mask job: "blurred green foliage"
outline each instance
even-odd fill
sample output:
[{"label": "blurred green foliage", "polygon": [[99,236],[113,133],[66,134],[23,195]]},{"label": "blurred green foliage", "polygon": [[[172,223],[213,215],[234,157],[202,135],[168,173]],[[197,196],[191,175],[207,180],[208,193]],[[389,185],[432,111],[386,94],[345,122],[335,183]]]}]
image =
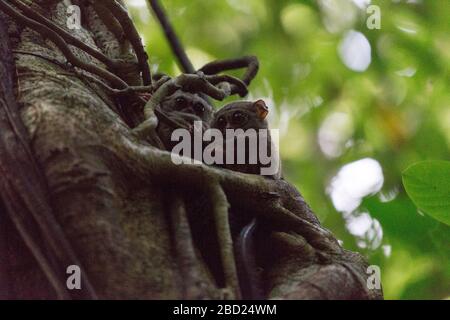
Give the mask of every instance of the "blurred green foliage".
[{"label": "blurred green foliage", "polygon": [[[450,1],[446,0],[379,0],[366,1],[362,0],[226,0],[218,1],[190,0],[163,0],[164,5],[195,66],[200,67],[211,60],[253,54],[259,57],[261,64],[260,74],[250,88],[252,97],[264,98],[271,106],[271,127],[280,129],[280,146],[286,178],[297,186],[323,223],[334,232],[346,248],[362,252],[368,256],[371,263],[381,267],[384,290],[386,299],[441,299],[450,297],[450,228],[421,213],[407,196],[402,186],[401,174],[409,165],[422,160],[449,160],[450,150]],[[357,209],[339,213],[331,201],[329,184],[343,165],[364,158],[374,158],[381,166],[384,178],[381,190],[365,197]],[[145,6],[145,0],[127,0],[138,28],[145,41],[153,69],[174,75],[179,73],[175,60],[160,28]],[[369,16],[363,4],[369,2],[380,7],[381,28],[370,30],[366,23]],[[349,227],[349,219],[363,214],[373,219],[370,226],[378,229],[361,233]],[[359,38],[358,46],[344,55],[345,39],[357,34]],[[357,72],[349,68],[349,63],[364,64],[369,49],[370,64]],[[367,228],[364,223],[355,229]],[[370,45],[361,47],[365,40]]]}]

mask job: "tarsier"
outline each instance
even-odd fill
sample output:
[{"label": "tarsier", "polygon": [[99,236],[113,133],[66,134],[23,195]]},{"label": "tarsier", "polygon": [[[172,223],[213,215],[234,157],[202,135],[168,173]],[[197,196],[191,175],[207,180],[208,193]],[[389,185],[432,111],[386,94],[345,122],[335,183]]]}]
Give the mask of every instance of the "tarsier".
[{"label": "tarsier", "polygon": [[[227,138],[227,129],[233,129],[235,140],[242,139],[245,144],[245,149],[234,152],[233,163],[228,163],[225,160],[223,167],[235,171],[253,174],[262,174],[261,169],[267,166],[262,164],[259,155],[259,148],[265,146],[267,150],[264,150],[264,155],[273,156],[274,160],[278,159],[271,153],[275,151],[269,131],[267,119],[266,118],[269,112],[268,108],[263,100],[258,100],[254,102],[246,101],[239,101],[228,104],[216,112],[212,121],[211,128],[218,129],[222,132],[223,137]],[[280,178],[280,167],[272,174],[267,176],[276,179]],[[245,159],[244,163],[239,163],[237,153],[239,152],[245,153]],[[254,145],[249,145],[249,136],[244,136],[249,133],[255,133],[254,138]],[[264,146],[261,146],[260,139],[266,139]],[[254,161],[251,160],[250,152],[254,152]],[[224,149],[226,149],[228,143],[233,141],[225,141]],[[242,135],[239,134],[239,129],[242,129]]]},{"label": "tarsier", "polygon": [[170,152],[176,143],[171,139],[172,133],[175,129],[182,128],[192,130],[195,121],[201,121],[206,127],[209,122],[213,113],[211,105],[198,94],[186,92],[180,89],[176,91],[171,95],[162,100],[158,108],[156,109],[155,114],[158,118],[158,122],[155,129],[156,137],[160,139],[163,148]]},{"label": "tarsier", "polygon": [[[255,102],[234,102],[224,107],[213,115],[212,108],[203,97],[198,94],[186,92],[179,89],[160,100],[157,106],[152,107],[155,113],[152,117],[156,116],[156,122],[152,119],[147,119],[147,123],[136,129],[137,133],[152,139],[154,146],[171,151],[175,143],[171,138],[172,132],[176,129],[181,128],[192,129],[194,121],[202,121],[206,128],[210,122],[212,128],[218,129],[226,136],[226,129],[243,129],[268,130],[268,124],[266,118],[269,110],[262,99]],[[230,211],[230,223],[232,235],[235,242],[235,256],[242,293],[244,298],[263,298],[255,256],[255,234],[257,226],[257,221],[255,217]],[[212,251],[204,247],[204,237],[195,236],[211,227],[212,221],[207,219],[201,224],[198,220],[202,219],[199,207],[205,206],[202,197],[197,195],[197,199],[187,204],[190,215],[194,238],[202,252]],[[245,173],[260,174],[261,163],[249,164],[247,155],[245,164],[227,164],[223,166],[228,169]],[[220,258],[217,254],[207,254],[204,258],[216,272],[215,277],[221,277],[214,265],[221,265]],[[269,153],[274,152],[269,133],[267,139],[267,145],[269,149]],[[280,170],[267,178],[278,179],[280,175]],[[215,247],[220,245],[211,238],[209,245]],[[198,230],[204,227],[207,229]]]},{"label": "tarsier", "polygon": [[[235,254],[238,267],[238,273],[243,297],[247,299],[262,299],[264,295],[261,283],[261,276],[257,263],[255,241],[255,236],[258,226],[258,221],[253,214],[242,212],[237,212],[231,208],[230,215],[230,221],[232,234],[234,241]],[[231,103],[225,106],[216,112],[210,128],[219,129],[225,138],[227,129],[231,129],[236,130],[241,129],[245,131],[254,129],[256,133],[258,149],[260,145],[259,139],[263,138],[267,139],[266,144],[268,154],[272,156],[276,151],[273,145],[268,129],[267,117],[269,110],[263,100],[258,100],[254,102],[246,101],[240,101]],[[263,166],[257,157],[256,163],[250,163],[249,158],[249,154],[250,150],[249,141],[245,142],[245,163],[239,164],[235,161],[231,164],[224,163],[223,167],[232,170],[245,173],[256,174],[260,174]],[[267,178],[274,179],[281,179],[281,169],[279,166],[277,172],[272,175],[268,175]],[[257,135],[260,129],[267,134],[262,137]],[[226,144],[236,142],[227,140],[224,145],[224,149],[226,149]],[[258,151],[253,148],[253,152]]]},{"label": "tarsier", "polygon": [[[140,138],[148,142],[155,147],[163,150],[172,151],[175,143],[171,138],[174,130],[181,129],[193,130],[195,121],[201,121],[207,127],[212,117],[213,111],[211,106],[200,94],[188,92],[179,88],[174,90],[166,91],[164,95],[154,94],[146,104],[145,111],[146,120],[134,129],[134,133]],[[168,203],[170,218],[175,239],[174,243],[176,254],[178,258],[182,273],[186,283],[184,295],[184,299],[202,299],[213,293],[204,292],[205,290],[201,283],[201,279],[196,275],[197,271],[190,266],[197,264],[196,257],[196,251],[186,236],[188,233],[192,238],[192,233],[190,223],[184,213],[189,215],[190,208],[186,208],[186,195],[184,192],[184,197],[175,192],[169,190],[167,199],[172,199]],[[220,294],[215,297],[221,298]],[[166,82],[163,78],[162,82]]]},{"label": "tarsier", "polygon": [[[247,93],[246,85],[238,79],[224,75],[205,75],[202,71],[195,74],[180,76],[174,79],[164,78],[159,79],[155,85],[155,90],[144,107],[145,120],[133,130],[137,137],[160,149],[171,151],[176,144],[172,139],[172,133],[177,129],[185,129],[192,133],[195,129],[194,121],[202,121],[203,129],[207,129],[212,116],[212,108],[206,99],[205,94],[221,101],[226,95],[238,93],[242,96]],[[196,229],[197,221],[210,220],[208,224],[222,234],[212,241],[216,241],[215,246],[216,251],[212,255],[212,260],[208,254],[202,256],[207,262],[218,260],[214,264],[223,266],[214,277],[223,280],[219,282],[223,289],[217,295],[213,293],[214,298],[239,298],[240,294],[237,285],[237,275],[234,264],[230,258],[234,253],[220,244],[225,242],[219,239],[231,239],[231,235],[227,236],[226,228],[222,228],[218,222],[224,214],[219,214],[209,218],[205,212],[205,207],[201,202],[207,202],[207,198],[200,195],[191,195],[186,190],[181,198],[177,193],[169,191],[170,198],[177,200],[168,204],[175,235],[179,235],[175,242],[183,274],[187,281],[185,299],[200,299],[208,296],[199,284],[201,280],[194,275],[199,273],[191,267],[197,264],[197,251],[192,243],[185,243],[187,238],[194,237],[199,233]],[[206,251],[201,248],[202,240],[197,239],[197,246],[200,242],[200,253]],[[185,201],[195,197],[199,201]],[[183,221],[176,225],[173,221]],[[232,271],[223,273],[223,269]],[[187,250],[191,253],[186,255]],[[192,234],[187,237],[186,234]]]},{"label": "tarsier", "polygon": [[[161,140],[155,146],[171,151],[175,143],[171,138],[172,132],[178,128],[192,129],[194,121],[202,121],[205,127],[210,122],[212,128],[220,130],[225,138],[227,129],[242,130],[254,129],[257,134],[259,130],[269,130],[267,120],[268,108],[263,100],[258,100],[254,102],[246,101],[240,101],[231,103],[218,110],[213,116],[212,107],[200,95],[183,91],[179,89],[163,99],[155,109],[158,121],[154,123],[154,138]],[[235,258],[238,270],[239,280],[243,297],[249,299],[263,298],[262,286],[256,260],[255,235],[258,223],[253,215],[237,212],[230,210],[230,223],[232,235],[234,242]],[[254,163],[249,163],[249,149],[248,142],[245,146],[246,155],[244,164],[233,163],[229,164],[225,163],[223,167],[235,171],[253,174],[259,174],[263,165],[258,161]],[[200,206],[205,206],[200,200],[205,200],[197,196],[197,201],[188,205],[189,211],[198,211]],[[218,255],[211,254],[204,257],[208,263],[213,265],[220,264]],[[275,152],[271,139],[270,134],[266,131],[268,154]],[[279,169],[276,173],[266,177],[272,179],[279,179],[281,175]],[[196,224],[207,228],[211,227],[206,220],[202,225],[196,220]],[[201,246],[204,239],[193,236],[197,239],[197,245]],[[196,230],[197,226],[193,226],[195,235],[204,230]],[[201,217],[195,216],[195,212],[193,219],[197,220]],[[219,245],[211,240],[213,246]],[[215,277],[221,277],[217,273]]]},{"label": "tarsier", "polygon": [[[123,90],[114,90],[117,94],[144,93],[140,100],[147,100],[143,97],[150,97],[143,106],[144,121],[132,130],[139,140],[145,140],[153,146],[163,150],[172,151],[175,144],[171,139],[172,133],[175,129],[185,129],[191,132],[195,130],[194,121],[202,121],[203,129],[208,128],[212,115],[212,108],[207,96],[217,100],[222,100],[229,96],[237,94],[243,97],[248,93],[247,87],[256,75],[259,65],[257,58],[253,56],[246,56],[241,58],[215,61],[207,64],[196,72],[183,74],[173,79],[166,76],[154,80],[151,87],[131,88]],[[189,194],[189,191],[184,191],[184,198],[173,192],[169,192],[169,198],[175,199],[169,204],[171,215],[170,219],[174,228],[176,253],[179,259],[183,276],[186,281],[184,299],[201,299],[212,295],[204,292],[198,273],[192,266],[197,264],[197,255],[199,253],[212,270],[212,275],[221,289],[218,293],[211,293],[214,298],[237,299],[241,298],[233,250],[227,243],[231,243],[231,234],[228,225],[228,215],[224,206],[215,204],[211,207],[211,195]],[[241,68],[247,68],[242,79],[218,73]],[[206,228],[217,236],[206,235],[207,239],[203,238]],[[202,246],[207,243],[212,244],[211,248]],[[195,248],[190,239],[196,242]],[[183,199],[195,199],[187,202]]]}]

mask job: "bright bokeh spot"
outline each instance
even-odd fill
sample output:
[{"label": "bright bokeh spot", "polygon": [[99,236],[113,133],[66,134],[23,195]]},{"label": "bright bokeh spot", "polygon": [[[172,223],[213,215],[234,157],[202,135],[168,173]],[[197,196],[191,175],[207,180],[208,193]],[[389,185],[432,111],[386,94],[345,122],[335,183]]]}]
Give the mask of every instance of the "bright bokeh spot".
[{"label": "bright bokeh spot", "polygon": [[363,197],[373,194],[379,191],[383,185],[384,178],[381,166],[378,161],[370,158],[366,158],[348,164],[342,167],[337,174],[332,180],[328,189],[329,194],[336,209],[341,212],[351,212],[358,208]]},{"label": "bright bokeh spot", "polygon": [[365,36],[360,32],[352,30],[345,34],[343,39],[339,47],[339,54],[342,61],[348,68],[354,71],[361,72],[365,71],[369,66],[371,62],[371,46],[369,42]]},{"label": "bright bokeh spot", "polygon": [[334,158],[338,157],[342,154],[345,147],[346,142],[348,142],[352,135],[353,131],[353,126],[352,121],[349,115],[345,113],[340,112],[336,112],[328,116],[323,122],[319,130],[318,136],[320,149],[326,156],[330,158]]},{"label": "bright bokeh spot", "polygon": [[371,217],[369,213],[363,212],[365,213],[345,214],[344,218],[346,221],[346,226],[349,232],[356,237],[357,241],[357,245],[362,248],[373,250],[377,249],[382,244],[383,236],[383,231],[379,221]]},{"label": "bright bokeh spot", "polygon": [[371,1],[372,0],[353,0],[353,1],[359,8],[364,9],[368,6],[370,5]]},{"label": "bright bokeh spot", "polygon": [[130,7],[144,8],[148,5],[146,5],[146,0],[128,0],[127,3],[127,5],[132,6]]},{"label": "bright bokeh spot", "polygon": [[349,29],[353,27],[357,19],[359,12],[359,8],[350,0],[319,0],[318,3],[321,10],[323,14],[323,23],[325,27],[329,32],[334,33],[339,33]]}]

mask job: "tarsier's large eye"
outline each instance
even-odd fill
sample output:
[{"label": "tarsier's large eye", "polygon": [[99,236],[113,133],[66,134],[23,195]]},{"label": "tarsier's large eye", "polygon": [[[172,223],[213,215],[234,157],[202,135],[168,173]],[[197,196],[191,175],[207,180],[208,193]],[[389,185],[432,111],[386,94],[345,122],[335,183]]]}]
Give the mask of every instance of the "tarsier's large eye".
[{"label": "tarsier's large eye", "polygon": [[193,109],[194,107],[194,112],[198,115],[203,115],[203,114],[205,111],[205,106],[201,103],[198,102],[194,104]]},{"label": "tarsier's large eye", "polygon": [[247,117],[243,112],[237,111],[235,112],[234,112],[232,116],[232,120],[233,124],[238,126],[242,125],[247,121]]},{"label": "tarsier's large eye", "polygon": [[187,100],[183,97],[177,97],[175,100],[176,107],[179,109],[184,108],[185,108],[187,104]]},{"label": "tarsier's large eye", "polygon": [[223,128],[225,127],[227,122],[224,116],[222,116],[218,118],[217,121],[217,127],[219,128]]}]

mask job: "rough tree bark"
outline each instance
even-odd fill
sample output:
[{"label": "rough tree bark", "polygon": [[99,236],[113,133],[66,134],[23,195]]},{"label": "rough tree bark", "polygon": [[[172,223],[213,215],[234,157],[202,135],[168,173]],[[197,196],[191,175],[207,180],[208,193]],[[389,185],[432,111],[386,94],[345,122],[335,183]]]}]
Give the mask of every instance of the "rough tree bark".
[{"label": "rough tree bark", "polygon": [[[48,193],[43,196],[49,201],[50,211],[79,261],[68,255],[66,263],[80,264],[96,295],[101,298],[178,299],[183,298],[183,278],[176,258],[167,207],[167,193],[186,195],[190,189],[202,194],[211,174],[220,182],[232,206],[241,207],[245,210],[265,211],[269,200],[261,201],[261,195],[274,190],[283,190],[284,207],[295,213],[304,212],[307,207],[300,195],[283,181],[270,184],[261,178],[197,166],[189,167],[170,165],[170,155],[137,140],[129,128],[142,120],[142,111],[134,111],[131,118],[123,117],[133,107],[120,103],[95,83],[81,79],[66,62],[65,57],[50,40],[2,15],[8,26],[9,46],[13,49],[17,74],[16,96],[32,155],[36,160],[36,167],[44,175]],[[320,253],[320,247],[304,240],[309,238],[285,227],[268,228],[260,240],[269,251],[264,254],[270,257],[263,276],[268,298],[317,299],[373,299],[381,297],[381,291],[368,289],[366,285],[366,261],[359,254],[336,248],[331,252]],[[14,207],[5,205],[0,216],[0,298],[60,298],[39,263],[13,222],[4,212],[14,213]],[[82,7],[82,29],[68,30],[77,38],[111,58],[121,59],[132,54],[131,45],[124,37],[120,42],[111,28],[105,25],[91,6],[73,0]],[[66,29],[67,7],[72,1],[34,0],[37,11]],[[205,298],[218,298],[220,289],[199,254],[198,272]],[[11,186],[3,184],[2,197],[5,203],[15,203],[13,196],[26,190],[11,190]],[[71,45],[72,50],[80,60],[107,68],[99,61]],[[2,86],[2,103],[8,105],[6,97],[12,88]],[[320,226],[309,210],[304,217],[309,223]],[[61,276],[65,271],[59,263],[50,266]],[[35,237],[46,246],[45,235],[35,230]],[[3,172],[2,181],[12,181],[14,174]],[[139,78],[135,71],[134,79],[125,79],[129,84]],[[247,201],[239,201],[244,193]],[[82,298],[87,296],[76,295],[71,298]],[[2,70],[2,83],[6,79]]]}]

